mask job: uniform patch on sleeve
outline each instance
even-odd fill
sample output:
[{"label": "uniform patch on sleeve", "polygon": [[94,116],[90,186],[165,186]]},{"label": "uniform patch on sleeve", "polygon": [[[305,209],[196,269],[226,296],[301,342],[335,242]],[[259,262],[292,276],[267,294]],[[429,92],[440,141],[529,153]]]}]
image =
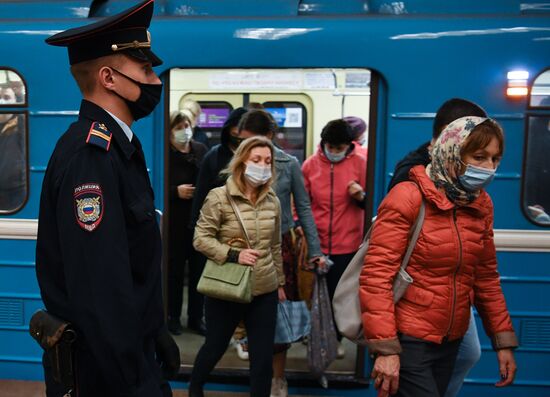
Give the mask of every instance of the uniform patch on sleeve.
[{"label": "uniform patch on sleeve", "polygon": [[76,221],[81,228],[89,232],[93,232],[99,225],[102,219],[104,211],[104,206],[101,186],[96,183],[85,183],[74,188],[74,201]]},{"label": "uniform patch on sleeve", "polygon": [[110,147],[112,135],[108,130],[104,123],[96,122],[92,123],[92,124],[86,140],[86,143],[101,147],[105,150],[108,151]]}]

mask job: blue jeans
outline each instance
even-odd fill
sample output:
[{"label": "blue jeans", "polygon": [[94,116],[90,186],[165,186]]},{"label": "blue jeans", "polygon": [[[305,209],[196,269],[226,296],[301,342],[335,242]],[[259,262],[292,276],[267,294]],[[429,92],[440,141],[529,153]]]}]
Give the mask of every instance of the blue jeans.
[{"label": "blue jeans", "polygon": [[481,356],[481,349],[476,325],[472,308],[469,327],[460,345],[453,372],[446,391],[443,397],[454,397],[458,395],[465,378],[469,372],[479,360]]}]

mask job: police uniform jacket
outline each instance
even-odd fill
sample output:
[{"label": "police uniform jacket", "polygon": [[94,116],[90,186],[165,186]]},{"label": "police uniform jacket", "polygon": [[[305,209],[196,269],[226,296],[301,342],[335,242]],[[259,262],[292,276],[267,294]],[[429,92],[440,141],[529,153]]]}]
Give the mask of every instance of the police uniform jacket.
[{"label": "police uniform jacket", "polygon": [[36,270],[44,304],[49,312],[72,323],[78,334],[76,367],[79,396],[160,396],[160,371],[154,360],[154,341],[163,326],[163,315],[161,289],[161,244],[159,230],[155,216],[154,199],[141,146],[136,136],[130,141],[118,124],[106,111],[85,99],[81,105],[79,118],[58,141],[45,173],[41,198],[36,259]]}]

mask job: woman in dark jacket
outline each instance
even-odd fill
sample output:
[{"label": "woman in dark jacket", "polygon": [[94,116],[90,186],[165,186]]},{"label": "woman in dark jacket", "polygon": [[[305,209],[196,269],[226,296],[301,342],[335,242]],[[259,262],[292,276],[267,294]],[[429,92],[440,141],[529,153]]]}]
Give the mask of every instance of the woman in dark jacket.
[{"label": "woman in dark jacket", "polygon": [[[169,181],[170,185],[169,197],[170,201],[169,224],[168,296],[168,329],[175,335],[181,334],[183,330],[180,320],[183,300],[183,284],[185,263],[190,260],[190,255],[192,251],[192,244],[193,232],[186,226],[189,224],[192,201],[200,163],[207,150],[206,146],[193,140],[190,120],[179,111],[171,113],[170,120]],[[196,290],[196,285],[201,273],[191,266],[189,270],[188,295],[188,328],[198,330],[202,317],[203,298]]]},{"label": "woman in dark jacket", "polygon": [[[467,116],[456,120],[448,125],[434,144],[431,153],[432,161],[426,168],[420,164],[410,171],[410,182],[403,182],[394,187],[380,205],[360,279],[360,296],[364,331],[370,353],[376,356],[372,376],[382,397],[397,393],[398,396],[439,397],[445,393],[453,368],[460,343],[468,327],[470,316],[470,305],[474,304],[483,321],[486,332],[491,338],[497,354],[501,379],[496,386],[507,386],[513,382],[517,370],[512,348],[517,347],[517,341],[500,285],[493,235],[493,206],[490,198],[483,188],[491,182],[503,152],[503,134],[499,125],[491,119]],[[407,289],[402,299],[394,303],[392,286],[408,243],[409,233],[418,215],[423,199],[426,209],[422,230],[406,270],[414,281]]]}]

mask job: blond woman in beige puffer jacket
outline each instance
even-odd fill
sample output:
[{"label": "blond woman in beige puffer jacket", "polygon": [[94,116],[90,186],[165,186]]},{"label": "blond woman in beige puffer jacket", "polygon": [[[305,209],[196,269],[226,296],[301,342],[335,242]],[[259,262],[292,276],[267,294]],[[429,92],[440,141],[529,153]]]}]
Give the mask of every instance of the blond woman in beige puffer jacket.
[{"label": "blond woman in beige puffer jacket", "polygon": [[[195,249],[222,266],[226,262],[236,262],[244,266],[252,266],[252,302],[244,304],[227,301],[209,297],[205,297],[206,340],[195,359],[188,394],[192,397],[202,397],[204,384],[209,374],[222,356],[239,321],[244,321],[248,336],[250,364],[250,396],[270,396],[273,345],[278,301],[286,299],[283,288],[284,278],[282,266],[279,200],[271,188],[274,170],[274,150],[270,140],[258,135],[242,141],[227,169],[231,174],[225,186],[211,190],[203,205],[196,228],[193,242]],[[250,240],[251,248],[230,246],[229,241],[235,238],[245,238],[227,196],[228,191],[239,209]]]}]

